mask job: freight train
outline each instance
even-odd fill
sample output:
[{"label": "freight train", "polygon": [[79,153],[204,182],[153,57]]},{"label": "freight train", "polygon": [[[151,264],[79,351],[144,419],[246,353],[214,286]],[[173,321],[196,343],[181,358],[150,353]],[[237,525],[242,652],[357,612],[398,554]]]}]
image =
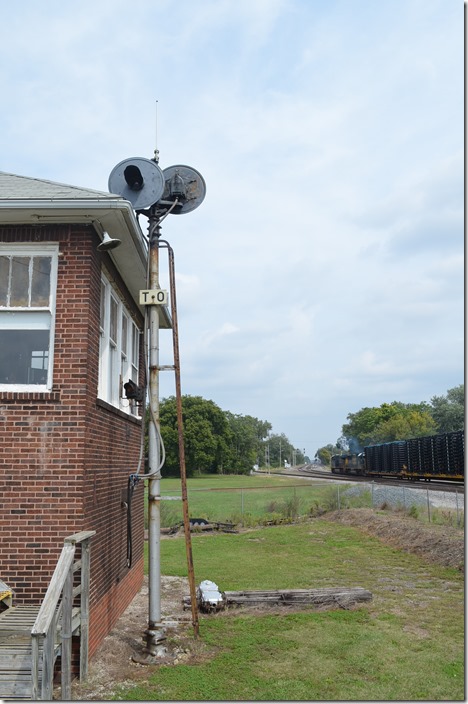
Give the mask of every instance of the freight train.
[{"label": "freight train", "polygon": [[333,455],[331,459],[331,471],[335,474],[354,474],[366,476],[385,477],[391,477],[412,480],[441,480],[464,481],[464,430],[443,434],[366,446],[363,452]]}]

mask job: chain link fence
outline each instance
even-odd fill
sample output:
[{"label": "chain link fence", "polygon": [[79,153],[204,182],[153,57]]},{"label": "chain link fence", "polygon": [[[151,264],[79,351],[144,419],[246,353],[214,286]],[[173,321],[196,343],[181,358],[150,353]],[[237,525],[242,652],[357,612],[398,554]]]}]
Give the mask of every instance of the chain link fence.
[{"label": "chain link fence", "polygon": [[[280,524],[320,515],[328,511],[363,507],[403,511],[425,522],[444,524],[464,528],[464,494],[461,489],[455,492],[433,491],[427,488],[415,488],[404,486],[393,487],[373,483],[357,484],[321,482],[310,482],[303,484],[274,487],[257,487],[206,489],[191,489],[188,496],[191,519],[201,518],[209,521],[231,523],[247,526]],[[171,527],[182,520],[182,508],[180,500],[168,500],[177,498],[162,495],[161,521],[162,527]]]}]

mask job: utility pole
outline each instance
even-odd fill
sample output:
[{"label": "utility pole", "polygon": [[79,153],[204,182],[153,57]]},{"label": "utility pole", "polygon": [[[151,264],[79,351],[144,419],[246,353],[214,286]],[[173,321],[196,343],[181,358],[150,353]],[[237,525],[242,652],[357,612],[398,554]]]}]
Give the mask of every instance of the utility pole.
[{"label": "utility pole", "polygon": [[[145,653],[140,662],[153,662],[155,657],[159,657],[166,652],[162,644],[166,638],[161,622],[161,582],[160,537],[161,520],[160,509],[161,503],[160,488],[161,474],[160,470],[161,460],[159,417],[159,305],[151,305],[149,312],[149,388],[150,418],[148,430],[149,436],[149,470],[150,476],[148,480],[148,526],[149,574],[148,580],[149,590],[149,604],[148,627],[145,633]],[[160,235],[160,215],[153,205],[149,219],[149,288],[153,290],[159,289],[159,251],[158,242]]]},{"label": "utility pole", "polygon": [[[109,176],[109,190],[113,193],[118,193],[130,201],[135,211],[145,215],[149,219],[148,238],[149,252],[146,284],[149,290],[140,291],[140,302],[149,307],[149,313],[145,313],[145,356],[149,364],[149,387],[148,391],[150,414],[148,431],[149,447],[148,497],[149,591],[149,606],[148,627],[145,632],[145,646],[143,655],[134,655],[132,659],[143,664],[153,664],[156,658],[165,654],[166,649],[162,644],[166,639],[161,619],[161,565],[160,561],[161,501],[160,489],[162,460],[159,409],[159,311],[165,297],[159,287],[159,254],[161,223],[169,213],[180,214],[190,212],[199,206],[205,197],[206,189],[204,180],[200,173],[188,166],[177,165],[161,170],[159,166],[159,152],[156,148],[153,159],[134,157],[124,160],[116,165]],[[182,497],[184,513],[184,524],[194,631],[195,638],[198,634],[198,621],[190,533],[190,524],[187,498],[185,460],[183,440],[179,355],[178,351],[175,294],[175,275],[173,265],[172,249],[168,247],[171,253],[171,296],[173,319],[174,370],[176,374],[176,390],[178,410],[179,451],[181,464]],[[150,292],[154,294],[150,301],[146,297]]]}]

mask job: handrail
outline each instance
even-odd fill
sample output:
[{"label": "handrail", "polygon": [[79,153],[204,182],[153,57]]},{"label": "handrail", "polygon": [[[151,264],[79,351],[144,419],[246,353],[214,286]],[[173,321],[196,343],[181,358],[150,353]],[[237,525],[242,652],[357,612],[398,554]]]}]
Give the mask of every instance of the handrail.
[{"label": "handrail", "polygon": [[48,632],[62,593],[66,578],[73,563],[75,552],[75,545],[64,545],[52,578],[31,631],[31,635],[45,636]]},{"label": "handrail", "polygon": [[[51,700],[53,695],[53,675],[55,656],[55,643],[58,626],[60,622],[62,699],[71,700],[71,651],[73,630],[72,623],[73,602],[75,593],[73,586],[74,562],[77,543],[82,543],[80,566],[81,572],[79,621],[80,625],[80,679],[85,679],[87,674],[88,651],[89,601],[90,561],[89,540],[95,535],[95,531],[83,531],[65,538],[63,548],[31,632],[32,656],[32,700]],[[41,683],[39,683],[39,674],[40,644],[43,639],[43,658]]]}]

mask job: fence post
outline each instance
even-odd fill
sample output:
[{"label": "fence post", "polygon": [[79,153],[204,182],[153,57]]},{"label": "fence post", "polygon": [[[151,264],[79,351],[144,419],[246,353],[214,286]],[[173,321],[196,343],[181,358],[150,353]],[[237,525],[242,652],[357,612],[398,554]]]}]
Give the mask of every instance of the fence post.
[{"label": "fence post", "polygon": [[458,490],[456,490],[455,493],[456,505],[457,527],[460,527],[459,505],[458,500]]},{"label": "fence post", "polygon": [[429,491],[430,490],[426,489],[427,497],[427,504],[428,514],[428,518],[429,524],[431,521],[430,502],[429,497]]},{"label": "fence post", "polygon": [[338,483],[337,486],[337,498],[338,510],[341,510],[340,499],[340,488]]},{"label": "fence post", "polygon": [[43,641],[43,663],[42,680],[41,699],[52,700],[53,696],[54,657],[55,640],[57,628],[57,613],[55,613],[51,620],[51,625]]},{"label": "fence post", "polygon": [[244,512],[244,497],[243,488],[241,488],[241,514],[243,518]]},{"label": "fence post", "polygon": [[371,508],[375,507],[374,506],[374,480],[371,484]]},{"label": "fence post", "polygon": [[89,636],[89,613],[90,591],[90,538],[88,538],[81,543],[81,584],[80,607],[80,664],[79,677],[81,681],[86,681],[88,674],[88,658]]},{"label": "fence post", "polygon": [[73,598],[73,562],[72,561],[64,585],[62,597],[61,645],[61,698],[66,701],[71,699],[72,639],[72,620]]},{"label": "fence post", "polygon": [[41,690],[41,683],[39,680],[39,670],[40,648],[40,640],[43,637],[36,634],[31,636],[32,669],[32,692],[31,699],[34,701],[40,700],[42,695]]}]

